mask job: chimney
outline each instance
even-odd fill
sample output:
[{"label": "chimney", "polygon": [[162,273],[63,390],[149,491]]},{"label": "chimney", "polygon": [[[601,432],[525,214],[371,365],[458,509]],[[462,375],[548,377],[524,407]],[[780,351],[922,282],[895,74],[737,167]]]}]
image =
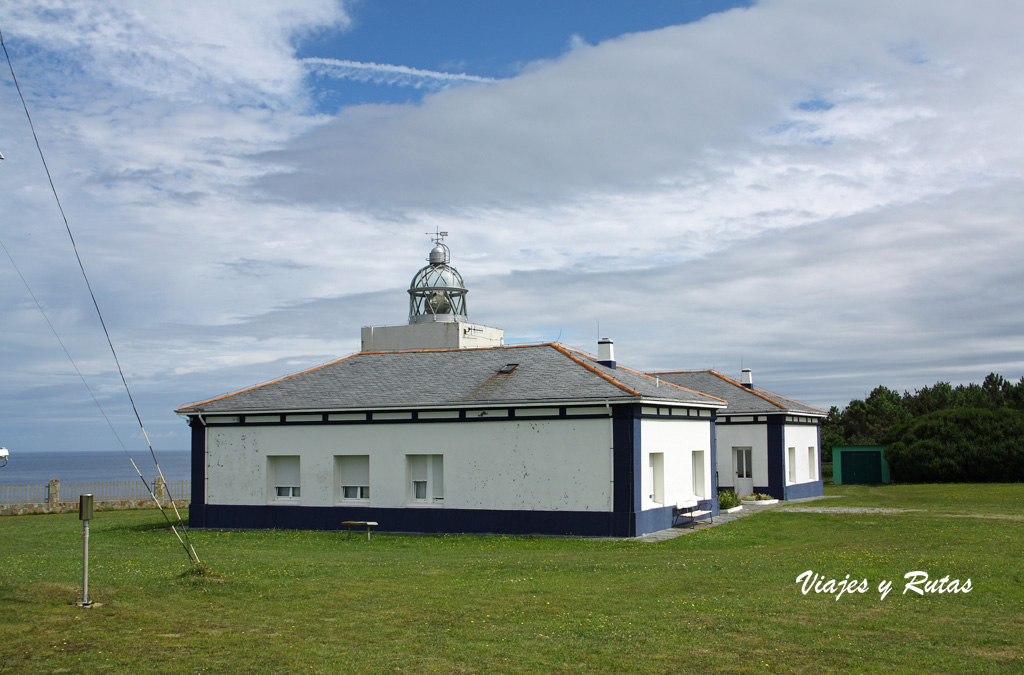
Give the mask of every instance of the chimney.
[{"label": "chimney", "polygon": [[751,369],[747,368],[743,368],[741,372],[741,382],[742,386],[749,389],[753,389],[752,376]]},{"label": "chimney", "polygon": [[616,369],[616,362],[614,358],[614,345],[613,341],[607,338],[601,338],[598,343],[598,353],[597,360],[600,364],[613,369]]}]

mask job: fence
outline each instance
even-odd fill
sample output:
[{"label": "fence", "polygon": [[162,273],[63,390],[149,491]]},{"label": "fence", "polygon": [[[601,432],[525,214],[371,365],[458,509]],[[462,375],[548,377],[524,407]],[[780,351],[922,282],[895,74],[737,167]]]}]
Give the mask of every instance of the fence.
[{"label": "fence", "polygon": [[[31,513],[61,512],[77,508],[80,494],[92,494],[97,508],[136,508],[155,507],[153,497],[142,481],[128,482],[62,483],[55,479],[44,485],[0,486],[0,515]],[[149,485],[162,506],[168,506],[172,499],[177,506],[186,506],[190,502],[191,484],[190,480],[166,481],[158,477]]]}]

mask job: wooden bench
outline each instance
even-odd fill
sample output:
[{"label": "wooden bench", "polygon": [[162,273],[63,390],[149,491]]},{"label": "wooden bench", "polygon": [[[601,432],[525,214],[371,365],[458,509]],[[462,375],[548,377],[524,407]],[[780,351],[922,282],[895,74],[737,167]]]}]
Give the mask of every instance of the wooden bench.
[{"label": "wooden bench", "polygon": [[[698,510],[698,500],[695,498],[678,502],[675,508],[675,517],[688,518],[692,528],[695,528],[698,518],[712,514],[711,510]],[[710,520],[713,524],[713,515]]]},{"label": "wooden bench", "polygon": [[366,526],[367,541],[370,541],[371,527],[379,525],[378,523],[373,521],[345,521],[341,524],[348,526],[348,539],[351,540],[352,527],[353,525],[360,526]]}]

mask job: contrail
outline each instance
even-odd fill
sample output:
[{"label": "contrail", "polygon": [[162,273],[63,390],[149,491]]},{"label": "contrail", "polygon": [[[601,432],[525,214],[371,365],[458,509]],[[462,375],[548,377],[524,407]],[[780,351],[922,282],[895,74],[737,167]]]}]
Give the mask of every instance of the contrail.
[{"label": "contrail", "polygon": [[438,90],[462,83],[494,83],[495,79],[471,75],[424,70],[412,68],[405,66],[323,58],[311,57],[302,59],[302,63],[311,71],[322,75],[358,81]]}]

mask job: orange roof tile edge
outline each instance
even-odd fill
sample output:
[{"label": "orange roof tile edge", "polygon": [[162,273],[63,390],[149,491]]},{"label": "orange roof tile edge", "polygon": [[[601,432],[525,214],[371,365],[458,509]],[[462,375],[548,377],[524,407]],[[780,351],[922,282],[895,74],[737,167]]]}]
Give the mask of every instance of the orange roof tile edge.
[{"label": "orange roof tile edge", "polygon": [[630,388],[613,378],[597,369],[570,353],[568,349],[556,343],[548,343],[552,347],[577,363],[623,390],[635,396],[640,396],[639,392]]},{"label": "orange roof tile edge", "polygon": [[820,412],[827,415],[827,411],[793,399],[772,392],[772,395],[776,396],[781,399],[807,408],[813,410]]},{"label": "orange roof tile edge", "polygon": [[[727,404],[726,400],[701,392],[669,382],[662,381],[667,385],[692,393],[719,401]],[[647,374],[618,364],[615,368],[620,369],[639,375],[646,377],[653,380],[655,378]],[[591,355],[576,349],[566,347],[565,350],[572,351],[582,354],[585,354],[592,359],[594,357]],[[582,364],[600,374],[604,374],[597,371],[585,363]],[[635,395],[640,395],[638,391]]]},{"label": "orange roof tile edge", "polygon": [[692,389],[658,378],[656,375],[654,376],[622,366],[617,366],[617,367],[642,376],[657,380],[660,384],[664,384],[719,401],[728,404],[727,400],[696,390]]},{"label": "orange roof tile edge", "polygon": [[[618,364],[615,368],[623,370],[652,379],[658,380],[661,383],[709,398],[726,403],[726,400],[709,394],[675,384],[650,375]],[[703,372],[701,371],[675,371],[678,372]]]},{"label": "orange roof tile edge", "polygon": [[182,406],[175,410],[176,413],[189,408],[209,403],[257,389],[330,366],[354,357],[360,353],[356,353],[345,357],[294,373],[259,384],[248,387],[243,389]]},{"label": "orange roof tile edge", "polygon": [[[826,412],[820,409],[781,395],[774,392],[768,392],[772,395],[789,402],[821,412]],[[742,383],[711,369],[710,372],[723,379],[737,386],[743,387]],[[751,393],[771,402],[780,407],[785,408],[785,407],[752,389],[746,389]]]},{"label": "orange roof tile edge", "polygon": [[[714,370],[707,370],[664,371],[660,374],[683,374],[707,372],[712,374],[736,386],[745,388],[742,383],[732,378]],[[769,392],[774,396],[786,401],[820,412],[827,414],[827,412],[821,409],[772,392]],[[751,393],[781,408],[785,407],[752,389],[746,389]]]},{"label": "orange roof tile edge", "polygon": [[750,388],[745,387],[741,382],[711,369],[709,372],[735,386],[742,388],[748,392],[784,410],[786,407]]}]

